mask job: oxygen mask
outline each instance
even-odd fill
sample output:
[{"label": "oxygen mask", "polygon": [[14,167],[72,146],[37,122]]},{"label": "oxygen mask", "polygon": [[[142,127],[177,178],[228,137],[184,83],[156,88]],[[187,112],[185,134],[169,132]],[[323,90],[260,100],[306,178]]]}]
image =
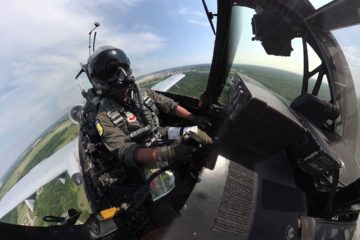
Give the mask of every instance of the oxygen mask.
[{"label": "oxygen mask", "polygon": [[106,82],[113,88],[120,88],[129,87],[129,85],[135,82],[135,80],[133,76],[132,77],[131,72],[129,72],[125,71],[125,69],[121,67],[118,67],[116,71],[114,73],[110,78],[108,78]]},{"label": "oxygen mask", "polygon": [[121,99],[125,99],[128,93],[128,90],[134,88],[135,79],[134,78],[131,74],[132,73],[127,71],[121,67],[118,67],[116,71],[111,77],[106,80],[106,82],[109,87],[109,89],[108,93],[111,95]]}]

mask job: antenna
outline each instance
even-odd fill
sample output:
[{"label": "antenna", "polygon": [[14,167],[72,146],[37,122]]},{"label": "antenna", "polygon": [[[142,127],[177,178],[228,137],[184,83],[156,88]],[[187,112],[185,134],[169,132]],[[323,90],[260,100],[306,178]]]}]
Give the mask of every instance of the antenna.
[{"label": "antenna", "polygon": [[97,32],[94,33],[93,44],[93,53],[95,48],[95,43]]},{"label": "antenna", "polygon": [[[100,26],[100,23],[99,22],[95,22],[94,25],[95,27],[92,29],[91,30],[89,33],[89,47],[88,45],[89,49],[89,57],[91,54],[91,35],[92,33],[96,28]],[[96,33],[96,31],[94,35],[93,45],[95,45]],[[94,47],[93,50],[94,52]]]}]

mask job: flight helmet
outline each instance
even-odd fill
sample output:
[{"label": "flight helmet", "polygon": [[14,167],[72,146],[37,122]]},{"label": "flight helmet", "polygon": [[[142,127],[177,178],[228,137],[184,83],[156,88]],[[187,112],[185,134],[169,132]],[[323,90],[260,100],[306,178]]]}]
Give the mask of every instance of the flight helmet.
[{"label": "flight helmet", "polygon": [[88,60],[87,67],[90,81],[96,90],[101,93],[105,93],[113,87],[126,86],[134,79],[131,76],[130,60],[122,50],[111,46],[101,46],[95,50]]}]

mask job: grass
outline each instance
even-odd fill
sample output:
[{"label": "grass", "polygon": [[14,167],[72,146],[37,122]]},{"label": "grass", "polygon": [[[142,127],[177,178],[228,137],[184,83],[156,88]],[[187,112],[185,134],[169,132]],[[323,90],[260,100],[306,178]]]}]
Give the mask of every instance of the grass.
[{"label": "grass", "polygon": [[[259,66],[237,64],[233,66],[233,67],[230,73],[230,79],[236,73],[234,72],[239,72],[257,81],[274,92],[285,98],[290,102],[292,101],[301,94],[302,82],[302,75],[298,74],[277,69]],[[318,97],[326,101],[330,101],[330,92],[326,80],[322,81],[326,83],[322,84],[319,92]],[[311,92],[315,84],[315,79],[310,79],[309,82],[308,92]]]},{"label": "grass", "polygon": [[200,96],[205,90],[209,73],[207,72],[200,72],[190,71],[192,72],[187,72],[185,73],[185,77],[172,87],[170,88],[168,92],[176,93],[176,94],[188,96],[196,98],[200,98]]},{"label": "grass", "polygon": [[18,215],[17,210],[15,209],[11,211],[2,218],[1,219],[2,222],[10,223],[15,224],[17,223]]},{"label": "grass", "polygon": [[[23,160],[21,160],[19,164],[14,171],[14,172],[4,183],[4,185],[0,194],[1,199],[5,193],[10,190],[12,186],[32,168],[29,166],[34,166],[41,161],[50,155],[62,146],[66,144],[76,136],[78,131],[78,126],[73,124],[69,120],[61,123],[40,140],[31,150],[28,154],[24,156]],[[61,143],[59,139],[63,141]],[[61,132],[63,134],[58,134]],[[47,147],[48,143],[50,145]],[[47,150],[43,149],[46,148]]]},{"label": "grass", "polygon": [[79,220],[83,223],[89,216],[91,211],[83,186],[76,186],[67,175],[64,185],[59,180],[55,179],[51,182],[45,186],[42,192],[38,197],[35,204],[34,215],[38,217],[35,223],[37,227],[38,226],[48,226],[49,224],[43,221],[42,217],[49,215],[60,216],[65,213],[71,208],[73,208],[82,212]]},{"label": "grass", "polygon": [[38,217],[35,224],[37,226],[48,226],[48,223],[43,221],[42,218],[43,216],[50,215],[59,216],[67,212],[71,208],[77,209],[77,193],[72,186],[73,184],[68,176],[66,179],[65,184],[63,184],[57,179],[55,179],[44,187],[42,193],[38,196],[35,204],[34,215]]},{"label": "grass", "polygon": [[[68,143],[77,136],[79,130],[78,126],[73,124],[69,121],[64,121],[49,131],[49,133],[42,138],[24,158],[5,184],[1,196],[3,196],[12,186],[35,166],[43,160],[49,157],[59,149]],[[45,186],[43,192],[35,202],[34,216],[41,216],[41,217],[37,218],[37,224],[45,225],[42,221],[42,215],[43,216],[49,214],[54,214],[66,212],[71,207],[78,209],[78,196],[80,192],[84,195],[84,191],[79,189],[79,187],[75,186],[69,179],[65,185],[61,184],[56,178],[53,181]],[[23,203],[3,217],[1,220],[8,223],[21,224],[25,215],[27,206]],[[82,197],[81,204],[86,211],[88,207],[86,204],[87,200]],[[71,191],[66,190],[67,186]],[[56,200],[51,199],[55,196]],[[53,205],[59,205],[58,208]]]},{"label": "grass", "polygon": [[139,86],[143,88],[150,88],[156,84],[166,79],[167,78],[166,76],[162,76],[162,77],[157,78],[139,83]]},{"label": "grass", "polygon": [[27,205],[25,204],[20,204],[17,208],[18,217],[18,221],[24,222],[22,221],[24,220],[27,210]]},{"label": "grass", "polygon": [[90,207],[88,199],[87,199],[85,191],[83,187],[81,186],[76,186],[77,189],[78,187],[77,194],[78,192],[77,200],[77,204],[78,208],[76,208],[82,212],[82,213],[80,216],[79,221],[83,223],[87,220],[90,215],[91,211],[91,207]]},{"label": "grass", "polygon": [[196,98],[200,98],[201,93],[205,90],[210,69],[210,65],[195,65],[193,66],[187,66],[169,70],[169,72],[165,72],[162,74],[158,74],[151,78],[150,80],[142,81],[138,84],[143,88],[150,88],[156,84],[164,80],[177,72],[181,72],[185,74],[185,77],[176,84],[169,89],[168,92],[187,96]]},{"label": "grass", "polygon": [[300,95],[302,82],[302,76],[297,74],[292,73],[275,69],[257,66],[247,65],[235,65],[231,71],[231,75],[235,73],[235,72],[239,72],[259,82],[271,90],[284,97],[290,101],[294,100],[296,97]]},{"label": "grass", "polygon": [[26,166],[22,173],[21,172],[20,178],[24,176],[34,167],[43,160],[49,157],[55,152],[62,147],[75,138],[78,132],[78,126],[73,124],[72,124],[68,126],[70,127],[65,128],[60,131],[56,132],[49,140],[46,145],[41,148],[33,157],[32,161]]}]

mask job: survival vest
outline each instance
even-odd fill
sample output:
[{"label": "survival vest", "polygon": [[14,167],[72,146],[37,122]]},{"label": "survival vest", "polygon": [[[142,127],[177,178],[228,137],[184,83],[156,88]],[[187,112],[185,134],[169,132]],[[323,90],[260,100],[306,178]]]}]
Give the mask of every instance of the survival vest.
[{"label": "survival vest", "polygon": [[[160,126],[158,117],[159,111],[155,104],[153,100],[144,89],[140,89],[145,108],[142,112],[139,102],[132,92],[131,93],[130,102],[132,108],[135,108],[135,112],[137,119],[139,122],[139,127],[135,129],[129,127],[134,125],[130,116],[128,111],[120,104],[116,107],[110,99],[104,98],[100,101],[100,105],[105,109],[107,115],[114,125],[121,129],[124,132],[129,135],[130,138],[134,140],[143,139],[143,143],[149,146],[153,146],[156,142],[160,142],[161,137],[158,130]],[[130,104],[128,103],[123,103],[125,107]]]}]

